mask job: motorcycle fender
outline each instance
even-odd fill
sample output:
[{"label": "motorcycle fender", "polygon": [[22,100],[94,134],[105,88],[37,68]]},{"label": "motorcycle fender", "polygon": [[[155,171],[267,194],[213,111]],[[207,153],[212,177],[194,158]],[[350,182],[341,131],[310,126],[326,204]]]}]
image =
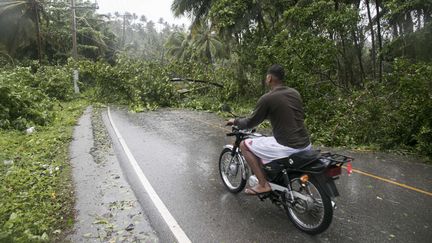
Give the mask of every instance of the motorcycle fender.
[{"label": "motorcycle fender", "polygon": [[316,176],[316,178],[318,182],[324,190],[327,195],[331,198],[333,198],[339,196],[339,193],[337,188],[333,179],[323,174]]},{"label": "motorcycle fender", "polygon": [[224,149],[227,148],[232,150],[233,149],[233,145],[229,144],[223,146]]}]

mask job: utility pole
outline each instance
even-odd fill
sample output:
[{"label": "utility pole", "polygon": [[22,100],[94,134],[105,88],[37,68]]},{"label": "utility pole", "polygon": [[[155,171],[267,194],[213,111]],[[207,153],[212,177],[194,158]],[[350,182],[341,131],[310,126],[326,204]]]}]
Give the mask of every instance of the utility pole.
[{"label": "utility pole", "polygon": [[32,3],[32,8],[34,12],[35,23],[36,25],[37,38],[37,42],[38,54],[39,64],[42,64],[42,46],[41,33],[40,22],[39,11],[39,7],[35,0]]},{"label": "utility pole", "polygon": [[[74,60],[77,60],[78,55],[77,52],[77,46],[76,27],[76,19],[75,4],[75,0],[71,0],[71,4],[72,22],[72,56]],[[75,93],[80,93],[78,85],[79,74],[77,69],[74,69],[73,72],[73,79],[74,89]]]},{"label": "utility pole", "polygon": [[[72,25],[72,56],[74,60],[78,60],[77,43],[77,35],[76,16],[76,8],[93,9],[97,9],[99,8],[96,0],[92,7],[75,6],[75,0],[71,0],[71,5]],[[74,69],[73,72],[73,79],[74,89],[75,93],[80,93],[78,85],[79,75],[78,69]]]},{"label": "utility pole", "polygon": [[72,55],[74,59],[77,59],[78,55],[77,54],[77,48],[76,25],[76,13],[75,8],[76,10],[75,4],[75,0],[71,0],[71,4],[72,22]]}]

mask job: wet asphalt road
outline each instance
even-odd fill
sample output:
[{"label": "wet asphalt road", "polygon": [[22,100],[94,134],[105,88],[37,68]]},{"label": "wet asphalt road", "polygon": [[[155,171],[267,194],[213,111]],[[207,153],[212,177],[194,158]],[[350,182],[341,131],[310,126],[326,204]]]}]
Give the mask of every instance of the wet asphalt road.
[{"label": "wet asphalt road", "polygon": [[[192,242],[366,242],[431,242],[432,234],[432,196],[411,190],[356,173],[349,176],[345,174],[336,182],[341,196],[335,199],[338,207],[334,214],[332,225],[326,232],[316,236],[310,236],[297,230],[287,217],[284,212],[268,201],[261,202],[258,198],[227,192],[220,179],[218,169],[218,159],[223,145],[229,142],[222,127],[223,121],[214,114],[183,110],[166,110],[134,114],[121,109],[111,108],[111,114],[113,120],[141,168],[157,193]],[[343,152],[348,155],[355,157],[354,168],[427,191],[432,193],[432,166],[416,163],[405,157],[376,153]],[[122,166],[143,206],[147,211],[152,225],[157,232],[162,242],[170,242],[174,239],[140,186],[118,144],[114,141],[116,152],[122,162]],[[105,113],[104,120],[112,137],[114,136]]]}]

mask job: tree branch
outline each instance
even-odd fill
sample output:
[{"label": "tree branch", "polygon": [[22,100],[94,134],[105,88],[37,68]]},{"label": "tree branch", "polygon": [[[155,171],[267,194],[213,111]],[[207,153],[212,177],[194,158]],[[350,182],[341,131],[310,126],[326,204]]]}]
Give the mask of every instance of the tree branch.
[{"label": "tree branch", "polygon": [[216,86],[220,88],[224,88],[224,86],[218,83],[209,81],[201,80],[192,79],[188,78],[173,78],[169,81],[174,82],[179,82],[186,81],[198,83],[203,83],[212,85]]}]

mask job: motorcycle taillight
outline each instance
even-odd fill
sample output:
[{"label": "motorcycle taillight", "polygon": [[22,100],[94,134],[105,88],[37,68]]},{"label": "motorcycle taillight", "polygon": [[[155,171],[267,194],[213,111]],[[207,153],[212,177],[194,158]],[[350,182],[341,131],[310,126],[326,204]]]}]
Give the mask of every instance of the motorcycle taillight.
[{"label": "motorcycle taillight", "polygon": [[347,163],[346,168],[348,175],[351,175],[353,171],[352,170],[352,166],[351,161]]},{"label": "motorcycle taillight", "polygon": [[333,166],[329,168],[328,169],[326,173],[329,177],[333,177],[337,176],[341,174],[341,166]]}]

